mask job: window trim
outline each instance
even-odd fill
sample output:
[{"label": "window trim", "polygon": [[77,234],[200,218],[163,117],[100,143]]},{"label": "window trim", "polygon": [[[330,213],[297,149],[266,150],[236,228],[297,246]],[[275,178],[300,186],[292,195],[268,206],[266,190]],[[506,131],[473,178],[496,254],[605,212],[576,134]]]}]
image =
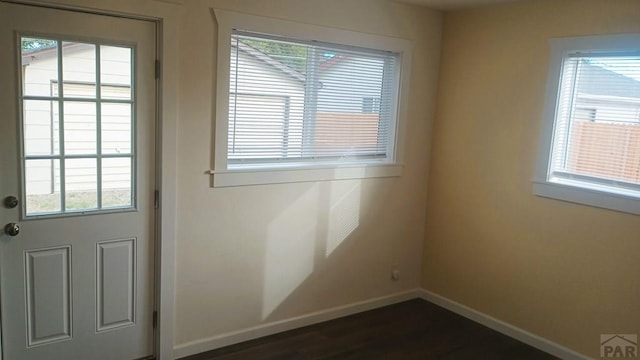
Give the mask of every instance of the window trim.
[{"label": "window trim", "polygon": [[[407,40],[379,35],[362,33],[346,30],[253,15],[218,9],[211,9],[218,24],[216,82],[216,102],[214,123],[213,170],[208,171],[212,176],[212,187],[219,187],[329,180],[392,177],[401,176],[404,156],[404,144],[412,52],[412,43]],[[363,161],[351,164],[340,163],[302,164],[295,166],[262,167],[258,166],[239,169],[230,168],[227,161],[229,97],[231,38],[233,28],[249,32],[270,34],[302,40],[315,41],[400,53],[398,76],[395,80],[399,86],[393,100],[396,126],[391,129],[389,137],[389,147],[395,150],[389,153],[387,162],[375,161],[367,162]]]},{"label": "window trim", "polygon": [[616,52],[633,50],[640,51],[640,34],[620,34],[615,35],[587,36],[549,39],[550,55],[542,128],[533,185],[533,193],[538,196],[638,215],[640,215],[640,193],[622,190],[614,192],[596,184],[586,187],[571,180],[557,181],[552,181],[550,171],[555,125],[563,63],[568,54],[577,52],[594,53],[612,51]]}]

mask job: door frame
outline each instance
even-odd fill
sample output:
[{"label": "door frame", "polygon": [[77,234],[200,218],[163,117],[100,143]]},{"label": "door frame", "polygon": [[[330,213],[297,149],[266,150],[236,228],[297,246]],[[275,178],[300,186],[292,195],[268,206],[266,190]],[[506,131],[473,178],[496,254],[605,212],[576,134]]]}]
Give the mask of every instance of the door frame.
[{"label": "door frame", "polygon": [[[0,2],[38,6],[50,8],[154,22],[156,27],[156,58],[160,63],[156,89],[155,153],[156,169],[155,177],[156,189],[159,193],[159,205],[155,214],[154,265],[154,309],[158,315],[154,336],[154,357],[159,360],[173,360],[174,336],[175,263],[176,225],[177,110],[178,100],[178,25],[182,8],[182,4],[168,0],[141,0],[133,2],[126,0],[112,0],[108,2],[97,0],[0,0]],[[0,360],[3,356],[2,337],[0,332]]]}]

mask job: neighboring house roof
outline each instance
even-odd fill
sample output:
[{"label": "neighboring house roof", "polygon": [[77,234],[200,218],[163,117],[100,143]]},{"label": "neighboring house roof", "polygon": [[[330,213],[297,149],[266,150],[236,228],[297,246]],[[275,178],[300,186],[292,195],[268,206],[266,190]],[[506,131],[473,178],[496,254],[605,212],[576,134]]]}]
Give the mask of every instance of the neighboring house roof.
[{"label": "neighboring house roof", "polygon": [[22,64],[27,65],[34,60],[44,59],[53,57],[57,55],[57,49],[54,45],[54,47],[46,47],[44,48],[25,51],[22,52]]},{"label": "neighboring house roof", "polygon": [[[241,41],[231,43],[233,48],[237,45],[239,50],[265,63],[287,75],[288,75],[299,81],[304,82],[306,81],[306,74],[302,73],[299,71],[275,58]],[[321,74],[340,63],[348,59],[350,57],[343,55],[337,55],[321,62],[319,69]]]},{"label": "neighboring house roof", "polygon": [[598,81],[581,81],[578,85],[578,92],[585,94],[611,97],[634,98],[640,99],[640,82],[634,79],[604,68],[601,66],[591,64],[584,62],[581,75],[585,78],[592,79],[598,79]]},{"label": "neighboring house roof", "polygon": [[[35,60],[42,60],[53,57],[57,56],[57,47],[52,46],[50,47],[45,47],[38,49],[30,50],[22,52],[22,64],[25,65],[31,64],[30,63]],[[72,51],[80,51],[85,50],[90,48],[95,45],[90,44],[80,43],[67,43],[63,42],[62,48],[65,52]]]},{"label": "neighboring house roof", "polygon": [[347,56],[341,55],[335,55],[329,59],[324,61],[320,64],[320,71],[322,72],[327,70],[333,67],[342,61],[347,59]]}]

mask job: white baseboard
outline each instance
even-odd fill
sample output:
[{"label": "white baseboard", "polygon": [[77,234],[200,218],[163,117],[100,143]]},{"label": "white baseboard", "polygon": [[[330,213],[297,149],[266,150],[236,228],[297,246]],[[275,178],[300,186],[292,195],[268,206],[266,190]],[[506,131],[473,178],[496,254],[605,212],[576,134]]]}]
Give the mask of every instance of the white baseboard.
[{"label": "white baseboard", "polygon": [[421,289],[413,289],[407,291],[353,303],[283,320],[263,324],[253,327],[231,332],[200,340],[178,345],[174,349],[174,357],[178,359],[184,357],[242,342],[314,324],[347,316],[385,306],[421,297]]},{"label": "white baseboard", "polygon": [[544,338],[512,325],[449,299],[421,288],[418,292],[420,298],[430,302],[471,320],[524,343],[565,360],[587,360],[591,358]]},{"label": "white baseboard", "polygon": [[184,357],[282,332],[378,308],[413,299],[420,298],[446,309],[524,343],[565,360],[589,360],[589,357],[522,329],[439,295],[423,289],[413,289],[389,295],[353,303],[291,318],[264,324],[178,345],[174,349],[174,357],[178,359]]}]

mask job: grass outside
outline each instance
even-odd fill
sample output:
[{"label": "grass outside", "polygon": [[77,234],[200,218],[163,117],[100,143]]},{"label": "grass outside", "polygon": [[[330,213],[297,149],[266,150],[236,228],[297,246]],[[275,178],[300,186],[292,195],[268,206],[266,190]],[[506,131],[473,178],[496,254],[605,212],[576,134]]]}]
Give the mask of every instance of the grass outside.
[{"label": "grass outside", "polygon": [[[54,194],[31,195],[27,195],[26,204],[27,214],[52,213],[57,213],[61,212],[61,208],[60,193],[52,193]],[[66,195],[66,211],[97,210],[97,192],[68,192]],[[102,209],[131,206],[131,193],[129,189],[118,189],[114,190],[107,190],[103,191],[102,200]]]}]

